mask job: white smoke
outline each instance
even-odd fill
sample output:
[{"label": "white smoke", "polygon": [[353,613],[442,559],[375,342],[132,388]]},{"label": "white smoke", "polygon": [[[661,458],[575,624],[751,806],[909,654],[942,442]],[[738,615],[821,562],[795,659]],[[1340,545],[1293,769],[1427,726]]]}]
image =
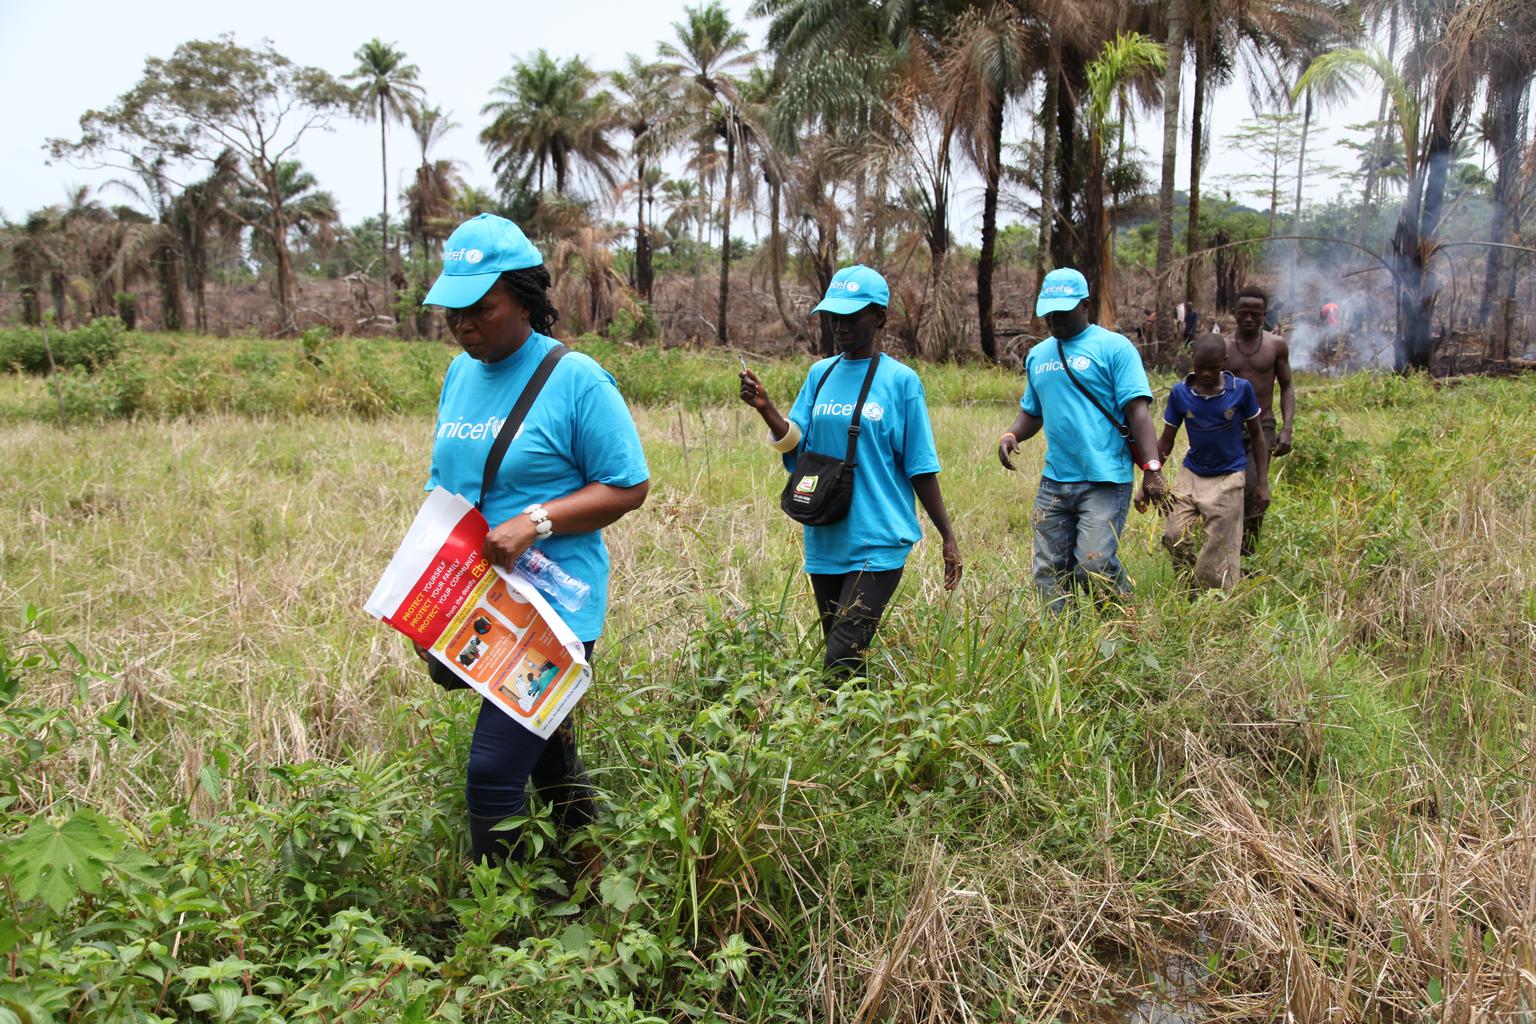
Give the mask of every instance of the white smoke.
[{"label": "white smoke", "polygon": [[[1392,369],[1396,307],[1390,275],[1380,267],[1354,268],[1342,265],[1326,266],[1304,256],[1297,262],[1293,252],[1270,260],[1270,305],[1279,310],[1279,331],[1289,342],[1292,369],[1338,374],[1364,369]],[[1328,324],[1323,307],[1337,304],[1336,324]],[[1287,243],[1277,243],[1276,249],[1288,248]]]}]

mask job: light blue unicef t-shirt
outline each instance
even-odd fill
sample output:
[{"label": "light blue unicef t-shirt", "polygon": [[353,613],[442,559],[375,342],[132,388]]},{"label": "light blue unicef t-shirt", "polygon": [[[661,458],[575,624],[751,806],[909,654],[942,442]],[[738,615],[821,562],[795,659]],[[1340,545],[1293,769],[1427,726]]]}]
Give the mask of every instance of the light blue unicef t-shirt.
[{"label": "light blue unicef t-shirt", "polygon": [[[1026,386],[1020,404],[1025,413],[1043,419],[1047,445],[1043,476],[1060,483],[1087,482],[1132,483],[1134,470],[1124,441],[1111,423],[1071,381],[1058,356],[1057,338],[1050,337],[1030,348],[1025,361]],[[1061,345],[1076,377],[1106,409],[1124,421],[1124,406],[1135,398],[1153,398],[1140,355],[1127,337],[1091,324],[1084,331]]]},{"label": "light blue unicef t-shirt", "polygon": [[[588,356],[572,351],[560,360],[528,413],[521,429],[509,446],[482,511],[493,527],[519,514],[530,504],[561,498],[594,481],[623,489],[648,480],[649,473],[635,425],[613,377]],[[428,488],[441,485],[475,503],[479,498],[487,455],[508,413],[542,359],[557,342],[535,332],[516,351],[499,362],[485,364],[462,352],[449,366],[440,397]],[[610,570],[609,555],[600,531],[550,536],[536,545],[567,572],[591,585],[591,596],[578,612],[556,609],[581,641],[594,641],[601,635],[605,619]]]},{"label": "light blue unicef t-shirt", "polygon": [[[915,510],[911,477],[940,470],[923,388],[916,372],[890,356],[882,354],[862,413],[852,503],[848,517],[834,524],[804,527],[805,572],[816,574],[839,574],[861,570],[884,571],[904,567],[911,548],[922,536]],[[813,364],[788,416],[801,429],[806,449],[841,459],[845,456],[852,410],[869,367],[869,360],[839,360],[835,356]],[[812,417],[812,392],[830,367],[831,372],[816,398]],[[784,456],[786,469],[794,470],[798,451]]]}]

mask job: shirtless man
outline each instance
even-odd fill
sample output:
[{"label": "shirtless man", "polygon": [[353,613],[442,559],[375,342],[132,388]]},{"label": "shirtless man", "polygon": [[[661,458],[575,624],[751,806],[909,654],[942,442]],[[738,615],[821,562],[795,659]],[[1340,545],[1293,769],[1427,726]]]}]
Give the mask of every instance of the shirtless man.
[{"label": "shirtless man", "polygon": [[[1287,342],[1279,335],[1263,330],[1268,306],[1268,294],[1260,287],[1249,285],[1238,291],[1234,312],[1235,332],[1228,342],[1225,369],[1251,383],[1260,404],[1260,424],[1273,456],[1283,456],[1291,450],[1295,399]],[[1248,473],[1245,490],[1242,555],[1253,555],[1265,513],[1257,500],[1256,461],[1250,453],[1247,461]],[[1277,434],[1273,402],[1276,382],[1280,387],[1281,423]]]}]

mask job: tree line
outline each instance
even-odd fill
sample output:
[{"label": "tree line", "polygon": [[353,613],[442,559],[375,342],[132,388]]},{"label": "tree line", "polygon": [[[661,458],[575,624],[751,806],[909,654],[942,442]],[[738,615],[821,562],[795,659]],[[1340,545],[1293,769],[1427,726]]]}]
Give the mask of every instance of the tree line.
[{"label": "tree line", "polygon": [[[1201,301],[1202,263],[1229,268],[1232,242],[1201,214],[1213,95],[1241,79],[1277,141],[1255,143],[1273,155],[1268,233],[1299,231],[1310,136],[1320,115],[1352,87],[1379,91],[1380,108],[1361,153],[1358,233],[1338,243],[1362,251],[1396,294],[1398,367],[1428,366],[1440,278],[1434,271],[1458,149],[1476,138],[1494,151],[1480,319],[1512,318],[1521,224],[1531,205],[1536,162],[1528,112],[1536,63],[1536,5],[1526,0],[1124,0],[1099,4],[1039,0],[756,0],[749,13],[768,22],[762,52],[717,1],[687,8],[651,57],[633,56],[607,73],[542,51],[514,61],[481,108],[479,137],[497,174],[492,193],[468,186],[455,161],[435,155],[452,117],[429,102],[415,66],[398,46],[373,39],[355,50],[355,67],[343,76],[295,64],[269,46],[244,47],[230,37],[181,44],[169,58],[149,58],[140,81],[110,104],[82,115],[78,137],[49,140],[54,159],[117,169],[132,205],[109,209],[82,192],[3,229],[24,318],[36,323],[50,301],[61,316],[65,281],[83,275],[92,312],[109,312],[134,268],[154,277],[166,326],[205,328],[205,291],[214,264],[259,269],[270,278],[283,331],[295,329],[295,249],[311,270],[340,250],[361,274],[387,279],[403,310],[429,283],[436,250],[457,221],[483,208],[512,215],[586,283],[588,323],[614,313],[616,295],[652,300],[659,248],[688,251],[698,287],[706,254],[718,261],[718,291],[707,317],[722,344],[731,337],[731,275],[742,245],[731,229],[745,215],[768,227],[761,254],[780,319],[792,335],[806,328],[782,287],[791,268],[819,291],[850,258],[893,268],[902,282],[894,325],[912,348],[936,359],[953,356],[973,314],[983,356],[999,357],[994,290],[1003,215],[1030,225],[1034,271],[1072,264],[1088,274],[1098,322],[1117,325],[1115,278],[1126,220],[1147,214],[1155,224],[1151,274],[1156,293],[1154,359],[1173,359],[1179,336],[1174,303]],[[340,115],[378,122],[382,187],[379,219],[342,229],[334,201],[297,162],[302,138]],[[397,222],[390,219],[389,127],[407,125],[420,155]],[[980,244],[973,260],[956,258],[953,203],[967,175],[981,182]],[[1127,140],[1137,117],[1162,115],[1160,173]],[[1396,202],[1395,230],[1380,252],[1366,246],[1366,220]],[[1294,188],[1291,217],[1277,225],[1282,165]],[[1184,122],[1192,155],[1187,182],[1174,178]],[[975,313],[962,301],[974,273]],[[1176,226],[1176,189],[1188,197]],[[1009,120],[1029,130],[1010,140]]]}]

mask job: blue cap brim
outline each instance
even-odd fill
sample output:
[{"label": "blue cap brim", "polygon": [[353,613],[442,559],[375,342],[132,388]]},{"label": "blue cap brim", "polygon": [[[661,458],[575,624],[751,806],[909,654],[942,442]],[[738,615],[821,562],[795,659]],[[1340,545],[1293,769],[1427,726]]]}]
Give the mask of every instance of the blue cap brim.
[{"label": "blue cap brim", "polygon": [[827,312],[837,315],[846,315],[855,313],[870,305],[879,305],[867,299],[830,297],[822,300],[817,306],[813,308],[813,312]]},{"label": "blue cap brim", "polygon": [[1049,313],[1069,311],[1076,308],[1087,296],[1073,298],[1065,297],[1041,298],[1037,300],[1035,312],[1036,316],[1044,316]]},{"label": "blue cap brim", "polygon": [[434,305],[449,308],[462,308],[472,305],[484,296],[499,277],[501,271],[492,271],[484,274],[458,275],[441,274],[423,300],[421,305]]}]

